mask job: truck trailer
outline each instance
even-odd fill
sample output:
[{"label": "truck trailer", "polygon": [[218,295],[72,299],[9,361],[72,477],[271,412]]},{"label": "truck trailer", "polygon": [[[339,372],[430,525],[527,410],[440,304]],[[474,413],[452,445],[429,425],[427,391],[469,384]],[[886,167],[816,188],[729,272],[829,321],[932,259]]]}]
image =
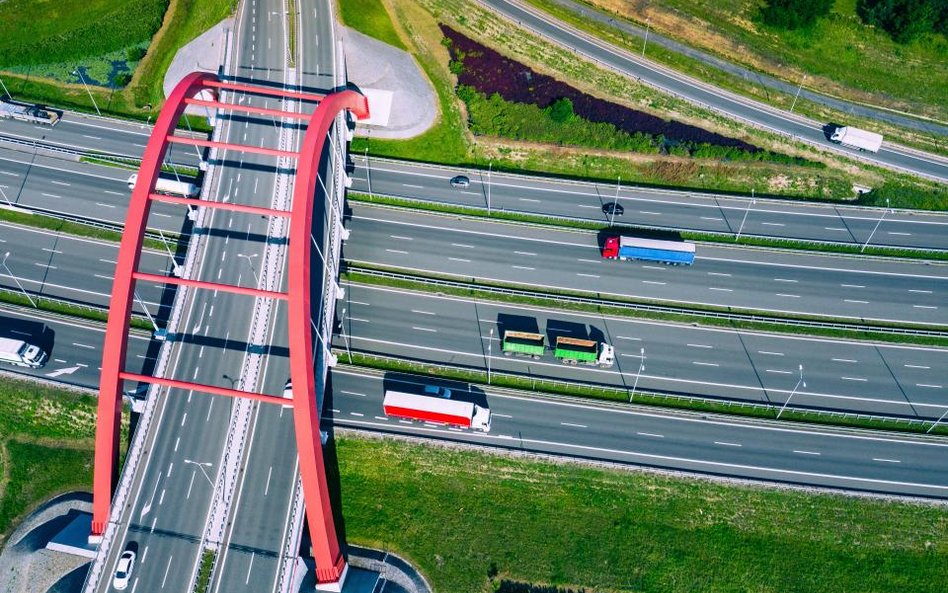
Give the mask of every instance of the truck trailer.
[{"label": "truck trailer", "polygon": [[386,416],[457,426],[483,432],[489,432],[491,423],[491,413],[489,409],[475,404],[471,402],[459,401],[446,398],[396,391],[386,390],[383,402],[383,408]]},{"label": "truck trailer", "polygon": [[[155,190],[156,192],[192,198],[198,196],[200,192],[200,188],[192,183],[163,178],[159,177],[156,183]],[[127,182],[130,190],[134,190],[137,183],[137,173],[131,175]]]},{"label": "truck trailer", "polygon": [[502,349],[505,356],[528,356],[539,360],[543,355],[545,351],[545,343],[543,334],[517,331],[505,331],[503,335],[502,345]]},{"label": "truck trailer", "polygon": [[42,348],[22,340],[7,338],[0,338],[0,362],[4,362],[18,366],[33,368],[40,368],[44,366],[47,360],[48,355]]},{"label": "truck trailer", "polygon": [[653,261],[673,265],[692,265],[695,257],[695,247],[693,243],[685,242],[649,239],[625,236],[612,236],[606,238],[602,252],[602,257],[608,259]]},{"label": "truck trailer", "polygon": [[57,112],[45,109],[35,105],[26,105],[5,101],[0,101],[0,118],[4,118],[53,126],[59,121],[59,115]]},{"label": "truck trailer", "polygon": [[830,138],[831,141],[847,147],[857,149],[861,151],[878,152],[883,141],[883,135],[849,126],[843,126],[835,129]]},{"label": "truck trailer", "polygon": [[590,340],[559,336],[556,340],[554,356],[562,362],[568,364],[583,364],[592,366],[597,365],[604,368],[608,368],[613,366],[615,358],[614,347],[606,343]]}]

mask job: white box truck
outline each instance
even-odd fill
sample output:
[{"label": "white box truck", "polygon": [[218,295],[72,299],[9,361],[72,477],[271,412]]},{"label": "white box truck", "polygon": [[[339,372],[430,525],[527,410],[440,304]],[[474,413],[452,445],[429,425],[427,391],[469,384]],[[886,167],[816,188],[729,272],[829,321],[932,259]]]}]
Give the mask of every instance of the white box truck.
[{"label": "white box truck", "polygon": [[383,402],[384,413],[388,416],[456,426],[489,433],[491,422],[491,413],[489,409],[469,402],[450,399],[451,390],[436,389],[430,390],[426,389],[426,393],[437,393],[441,395],[424,395],[387,390]]},{"label": "white box truck", "polygon": [[884,137],[880,134],[848,126],[837,127],[830,138],[831,141],[847,147],[857,149],[861,151],[878,152],[881,146]]},{"label": "white box truck", "polygon": [[47,358],[47,353],[40,347],[22,340],[7,338],[0,338],[0,362],[4,362],[18,366],[33,368],[39,368],[45,365]]},{"label": "white box truck", "polygon": [[[185,197],[197,197],[200,192],[200,188],[194,184],[186,182],[158,177],[155,189],[158,193],[177,195]],[[137,183],[137,173],[130,176],[127,182],[130,190],[134,190]]]}]

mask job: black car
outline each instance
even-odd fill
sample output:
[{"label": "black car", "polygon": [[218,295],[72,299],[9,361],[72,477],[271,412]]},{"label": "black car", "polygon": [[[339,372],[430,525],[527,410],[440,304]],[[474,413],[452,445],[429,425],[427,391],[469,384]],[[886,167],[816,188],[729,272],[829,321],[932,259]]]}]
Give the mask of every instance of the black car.
[{"label": "black car", "polygon": [[462,175],[458,175],[451,179],[450,182],[451,186],[455,188],[466,188],[470,186],[470,181],[468,177]]},{"label": "black car", "polygon": [[605,214],[611,216],[620,216],[624,214],[624,207],[620,204],[616,202],[610,202],[603,205],[602,209]]}]

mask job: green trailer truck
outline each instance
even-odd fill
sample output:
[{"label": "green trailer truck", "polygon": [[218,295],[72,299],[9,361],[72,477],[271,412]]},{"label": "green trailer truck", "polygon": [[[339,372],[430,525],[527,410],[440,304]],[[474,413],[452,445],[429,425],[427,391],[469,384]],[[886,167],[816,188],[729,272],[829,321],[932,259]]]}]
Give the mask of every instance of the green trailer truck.
[{"label": "green trailer truck", "polygon": [[502,349],[505,356],[529,356],[535,359],[540,359],[543,355],[545,351],[545,344],[543,334],[515,331],[505,331],[503,335],[502,345]]},{"label": "green trailer truck", "polygon": [[598,365],[604,368],[613,367],[615,355],[613,347],[607,343],[590,340],[559,336],[556,340],[554,356],[562,362],[568,364]]}]

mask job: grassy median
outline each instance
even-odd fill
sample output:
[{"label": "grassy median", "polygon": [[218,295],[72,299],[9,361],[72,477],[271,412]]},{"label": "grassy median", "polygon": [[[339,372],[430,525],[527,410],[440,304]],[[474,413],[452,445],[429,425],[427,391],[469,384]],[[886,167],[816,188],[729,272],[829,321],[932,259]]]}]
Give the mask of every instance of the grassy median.
[{"label": "grassy median", "polygon": [[502,580],[549,584],[599,592],[630,591],[663,593],[724,591],[851,593],[857,591],[940,592],[948,589],[948,511],[942,507],[744,486],[728,486],[708,481],[556,463],[397,441],[341,437],[337,442],[346,530],[351,542],[375,546],[403,555],[420,569],[438,593],[495,591]]}]

